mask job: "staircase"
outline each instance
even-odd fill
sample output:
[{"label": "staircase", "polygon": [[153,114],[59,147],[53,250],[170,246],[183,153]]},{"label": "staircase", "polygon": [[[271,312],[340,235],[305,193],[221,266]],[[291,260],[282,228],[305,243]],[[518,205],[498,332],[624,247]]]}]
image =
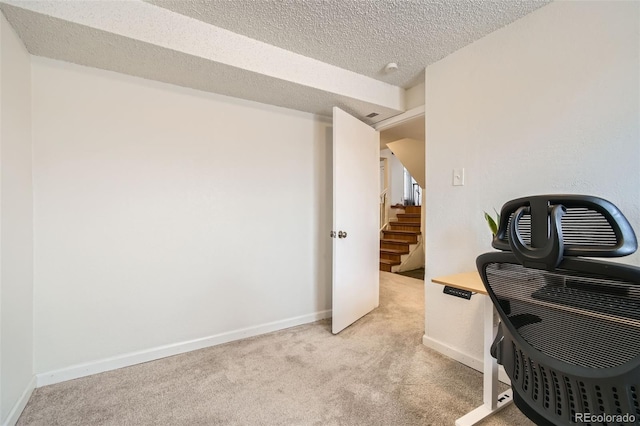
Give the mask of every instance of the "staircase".
[{"label": "staircase", "polygon": [[402,256],[409,254],[411,250],[418,242],[421,232],[421,206],[404,206],[404,213],[397,213],[398,221],[389,222],[388,230],[382,231],[383,235],[380,241],[380,271],[395,272],[402,261]]}]

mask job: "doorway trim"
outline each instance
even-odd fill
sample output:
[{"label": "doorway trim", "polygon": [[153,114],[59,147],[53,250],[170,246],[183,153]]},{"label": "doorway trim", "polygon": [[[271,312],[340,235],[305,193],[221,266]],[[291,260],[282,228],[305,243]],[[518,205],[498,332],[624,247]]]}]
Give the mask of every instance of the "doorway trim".
[{"label": "doorway trim", "polygon": [[394,127],[398,125],[403,123],[425,115],[425,106],[423,105],[418,107],[408,110],[400,114],[386,119],[372,125],[375,130],[380,131],[386,130]]},{"label": "doorway trim", "polygon": [[[422,117],[426,116],[426,109],[425,105],[420,105],[422,106],[415,107],[395,116],[386,119],[371,125],[376,131],[381,132],[395,127],[401,125],[406,122]],[[426,186],[421,193],[420,205],[422,206],[421,211],[421,227],[423,247],[426,247],[426,238],[427,234],[426,223]],[[425,251],[424,267],[427,268],[426,249]],[[426,155],[426,128],[425,130],[425,157]],[[425,176],[426,174],[426,166],[425,168]]]}]

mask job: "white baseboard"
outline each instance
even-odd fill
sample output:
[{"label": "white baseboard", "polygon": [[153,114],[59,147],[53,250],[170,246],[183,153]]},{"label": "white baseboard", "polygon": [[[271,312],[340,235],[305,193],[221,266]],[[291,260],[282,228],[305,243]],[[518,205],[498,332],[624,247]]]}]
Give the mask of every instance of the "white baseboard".
[{"label": "white baseboard", "polygon": [[306,315],[254,326],[193,340],[158,347],[116,356],[81,364],[43,373],[37,374],[37,387],[44,386],[91,375],[134,365],[213,346],[288,328],[331,317],[331,310],[325,310]]},{"label": "white baseboard", "polygon": [[4,423],[2,423],[2,426],[14,426],[17,422],[19,418],[27,404],[33,392],[36,387],[36,378],[37,377],[33,376],[19,399],[10,411],[8,416]]},{"label": "white baseboard", "polygon": [[[430,337],[424,335],[422,340],[424,345],[441,353],[463,364],[480,372],[483,372],[483,360],[462,352],[452,347]],[[510,384],[510,380],[506,374],[503,367],[499,365],[498,377],[500,381],[506,384]]]}]

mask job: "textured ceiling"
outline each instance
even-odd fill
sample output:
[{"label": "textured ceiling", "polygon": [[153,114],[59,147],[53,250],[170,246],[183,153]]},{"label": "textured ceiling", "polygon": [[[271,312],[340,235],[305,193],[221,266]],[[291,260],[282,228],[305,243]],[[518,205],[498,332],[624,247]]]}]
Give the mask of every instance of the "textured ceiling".
[{"label": "textured ceiling", "polygon": [[333,104],[354,115],[361,115],[363,111],[378,111],[382,118],[397,115],[397,111],[348,97],[342,97],[320,90],[250,72],[192,55],[164,48],[148,43],[40,14],[28,13],[12,6],[5,5],[2,9],[19,33],[32,54],[56,59],[83,65],[210,92],[314,113],[331,117]]},{"label": "textured ceiling", "polygon": [[[392,84],[408,88],[423,81],[424,68],[466,45],[520,18],[547,3],[543,1],[521,0],[380,0],[376,1],[348,0],[244,0],[222,1],[200,0],[144,0],[151,3],[231,31]],[[388,62],[396,62],[399,67],[397,72],[385,75],[384,68]]]},{"label": "textured ceiling", "polygon": [[[259,102],[330,116],[332,106],[338,106],[368,122],[374,123],[404,111],[404,89],[422,82],[425,67],[460,48],[546,4],[540,1],[410,0],[363,1],[357,0],[232,0],[161,0],[114,2],[108,0],[60,1],[0,0],[0,8],[32,54]],[[390,61],[397,62],[400,68],[394,74],[384,74],[381,69]],[[372,111],[380,114],[373,119],[363,118]]]}]

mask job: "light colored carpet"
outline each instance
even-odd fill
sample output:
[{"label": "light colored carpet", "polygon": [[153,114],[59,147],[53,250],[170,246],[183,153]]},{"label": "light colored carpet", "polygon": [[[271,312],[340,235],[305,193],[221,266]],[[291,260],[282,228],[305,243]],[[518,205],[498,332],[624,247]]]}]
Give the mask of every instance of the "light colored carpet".
[{"label": "light colored carpet", "polygon": [[[17,425],[360,425],[454,425],[454,420],[482,403],[482,374],[421,345],[424,326],[424,283],[415,279],[381,272],[381,303],[379,308],[336,336],[330,334],[330,321],[322,321],[248,339],[36,389]],[[533,425],[513,405],[485,421],[482,425]]]}]

